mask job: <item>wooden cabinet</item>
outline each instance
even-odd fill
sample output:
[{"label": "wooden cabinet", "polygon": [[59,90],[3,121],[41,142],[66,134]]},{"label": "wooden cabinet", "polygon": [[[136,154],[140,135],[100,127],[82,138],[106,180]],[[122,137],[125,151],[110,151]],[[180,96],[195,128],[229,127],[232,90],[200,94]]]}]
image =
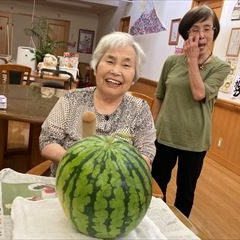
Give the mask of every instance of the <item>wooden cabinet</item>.
[{"label": "wooden cabinet", "polygon": [[224,100],[218,99],[214,107],[213,117],[212,120],[213,124],[212,135],[212,145],[208,153],[209,157],[232,171],[239,175],[240,175],[240,103]]}]

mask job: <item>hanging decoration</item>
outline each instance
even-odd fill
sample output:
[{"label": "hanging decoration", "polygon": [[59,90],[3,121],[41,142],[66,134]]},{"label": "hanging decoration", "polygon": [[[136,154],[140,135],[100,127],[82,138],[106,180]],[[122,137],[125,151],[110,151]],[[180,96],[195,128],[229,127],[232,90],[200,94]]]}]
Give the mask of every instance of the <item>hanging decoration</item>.
[{"label": "hanging decoration", "polygon": [[[33,4],[32,15],[31,24],[33,28],[34,25],[35,11],[35,7],[36,3],[35,0],[33,0]],[[33,39],[33,38],[32,34],[30,37],[30,46],[34,48],[36,48],[36,45]]]},{"label": "hanging decoration", "polygon": [[146,34],[155,33],[166,30],[166,29],[163,25],[158,17],[152,0],[148,0],[144,11],[141,15],[136,21],[130,29],[130,34],[135,35],[141,35]]},{"label": "hanging decoration", "polygon": [[240,94],[240,75],[238,75],[238,76],[235,83],[233,91],[233,97],[238,97]]},{"label": "hanging decoration", "polygon": [[240,20],[240,0],[237,0],[237,1],[234,7],[232,12],[232,16],[231,20],[233,21],[236,20]]}]

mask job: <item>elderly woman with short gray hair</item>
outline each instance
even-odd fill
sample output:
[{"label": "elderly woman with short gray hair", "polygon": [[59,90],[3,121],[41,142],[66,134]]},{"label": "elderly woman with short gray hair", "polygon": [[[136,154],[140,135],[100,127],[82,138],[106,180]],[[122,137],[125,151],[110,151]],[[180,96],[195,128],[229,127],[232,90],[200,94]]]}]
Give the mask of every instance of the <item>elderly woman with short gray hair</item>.
[{"label": "elderly woman with short gray hair", "polygon": [[82,138],[81,127],[79,121],[84,112],[89,111],[96,113],[96,135],[115,135],[124,136],[125,139],[138,149],[150,166],[155,154],[155,145],[154,143],[156,134],[153,120],[150,109],[146,101],[132,96],[126,93],[137,80],[139,76],[140,68],[144,58],[144,53],[142,49],[132,36],[127,33],[118,32],[114,32],[102,37],[93,54],[91,65],[94,71],[96,78],[96,87],[90,87],[76,90],[68,93],[58,101],[43,124],[40,139],[40,146],[41,152],[44,157],[53,161],[52,170],[52,175],[56,174],[57,163],[61,160],[67,149],[73,145],[74,143]]}]

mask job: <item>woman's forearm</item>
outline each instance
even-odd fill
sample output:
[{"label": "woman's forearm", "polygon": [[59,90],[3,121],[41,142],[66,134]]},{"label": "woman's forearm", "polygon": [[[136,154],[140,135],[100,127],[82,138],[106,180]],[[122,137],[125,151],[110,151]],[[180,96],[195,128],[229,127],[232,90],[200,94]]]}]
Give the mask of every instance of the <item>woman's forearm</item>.
[{"label": "woman's forearm", "polygon": [[202,78],[200,74],[200,72],[198,68],[198,64],[191,61],[190,62],[189,60],[188,65],[189,80],[191,91],[192,91],[193,99],[197,101],[200,101],[205,98],[205,87]]},{"label": "woman's forearm", "polygon": [[44,158],[51,160],[55,162],[59,162],[63,157],[65,155],[66,151],[62,146],[56,143],[52,143],[47,145],[42,149],[41,154]]}]

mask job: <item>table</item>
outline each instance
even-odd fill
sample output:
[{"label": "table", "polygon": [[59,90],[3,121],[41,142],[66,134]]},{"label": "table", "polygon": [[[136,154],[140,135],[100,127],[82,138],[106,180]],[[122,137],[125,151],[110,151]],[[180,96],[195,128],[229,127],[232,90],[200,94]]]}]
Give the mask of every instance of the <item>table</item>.
[{"label": "table", "polygon": [[[206,235],[191,223],[191,221],[180,212],[175,206],[171,205],[168,204],[168,206],[181,222],[193,232],[199,237],[203,240],[203,239],[207,239]],[[159,186],[155,180],[153,178],[152,180],[152,195],[157,198],[163,198],[163,194]]]},{"label": "table", "polygon": [[30,123],[30,127],[29,142],[28,151],[30,155],[29,168],[31,168],[41,162],[41,158],[39,148],[39,137],[42,124],[48,115],[50,111],[57,101],[59,99],[55,96],[48,98],[43,98],[39,87],[34,87],[23,85],[0,85],[0,95],[5,95],[7,98],[7,110],[0,110],[0,169],[4,168],[4,158],[7,153],[8,122],[10,120],[20,121]]},{"label": "table", "polygon": [[31,73],[30,78],[34,78],[35,81],[38,82],[52,81],[56,82],[63,83],[64,88],[66,89],[70,89],[71,87],[70,81],[69,78],[71,77],[64,75],[66,76],[62,76],[62,74],[58,75],[58,76],[51,74],[44,74],[41,76],[40,72],[34,71],[32,72]]},{"label": "table", "polygon": [[[1,236],[1,231],[0,234],[0,239],[11,239],[11,233],[13,225],[9,215],[11,210],[8,207],[17,196],[28,197],[38,196],[41,197],[41,192],[42,188],[34,189],[28,187],[33,184],[36,186],[43,186],[43,183],[49,185],[55,185],[55,178],[49,177],[37,176],[26,174],[19,173],[11,169],[4,169],[0,171],[0,186],[1,190],[0,199],[0,205],[2,205],[2,208],[0,212],[0,229],[5,227],[5,236]],[[167,205],[162,201],[153,197],[150,207],[147,213],[147,215],[156,225],[167,239],[196,239],[200,239],[187,228],[183,224],[179,219],[182,220],[174,215]],[[40,214],[49,219],[49,211],[46,206],[46,208],[41,208],[41,212],[42,211],[48,212],[45,214]],[[38,217],[33,222],[34,225],[37,221],[44,222],[37,213],[33,210],[33,214]],[[24,221],[28,215],[21,214],[21,216],[24,216]],[[47,239],[57,239],[55,238],[51,238],[49,234]],[[46,229],[41,233],[46,235]],[[153,231],[153,229],[145,229],[148,231]],[[40,229],[38,224],[37,231]],[[47,238],[41,237],[42,240]],[[21,226],[24,223],[21,221]],[[207,238],[200,238],[203,239],[209,239]],[[55,217],[53,221],[57,219]]]}]

